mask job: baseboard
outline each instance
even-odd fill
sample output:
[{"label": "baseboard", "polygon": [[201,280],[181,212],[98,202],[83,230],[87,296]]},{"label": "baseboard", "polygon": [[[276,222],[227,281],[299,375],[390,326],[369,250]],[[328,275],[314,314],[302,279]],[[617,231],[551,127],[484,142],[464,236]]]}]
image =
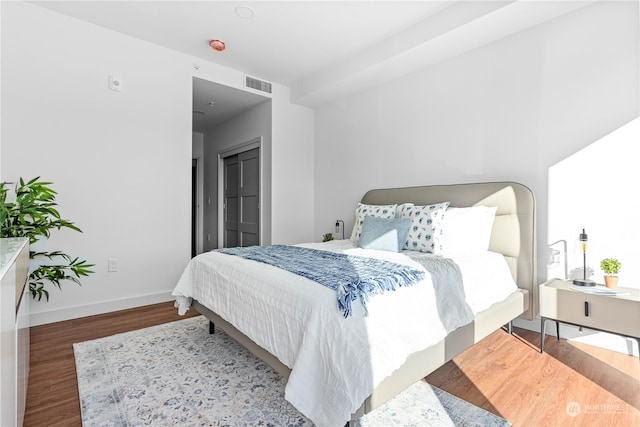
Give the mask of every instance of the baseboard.
[{"label": "baseboard", "polygon": [[513,322],[513,326],[519,327],[525,329],[540,332],[540,322],[539,318],[531,321],[532,320],[527,320],[519,318],[515,318]]},{"label": "baseboard", "polygon": [[582,343],[633,356],[638,357],[639,353],[638,342],[636,339],[624,337],[603,332],[593,333],[585,334],[577,338],[574,338],[567,340],[571,343]]},{"label": "baseboard", "polygon": [[[598,347],[630,355],[638,356],[639,349],[637,340],[603,332],[592,330],[585,327],[581,328],[576,326],[560,323],[560,338],[565,339],[570,343],[574,342],[587,344]],[[514,326],[538,332],[541,332],[541,323],[539,318],[532,321],[521,319],[515,319],[513,323]],[[554,320],[548,320],[546,327],[546,335],[556,337],[556,328]]]},{"label": "baseboard", "polygon": [[170,301],[174,299],[171,295],[171,290],[159,293],[115,300],[105,301],[99,303],[65,308],[30,314],[30,326],[35,326],[79,318],[101,314],[164,302]]},{"label": "baseboard", "polygon": [[[598,333],[585,327],[581,329],[576,326],[560,323],[560,338],[568,340],[582,337],[588,334]],[[526,320],[518,318],[513,321],[514,326],[537,332],[541,332],[541,322],[539,317],[533,320]],[[546,335],[548,335],[556,337],[556,328],[554,320],[547,320],[546,329]]]}]

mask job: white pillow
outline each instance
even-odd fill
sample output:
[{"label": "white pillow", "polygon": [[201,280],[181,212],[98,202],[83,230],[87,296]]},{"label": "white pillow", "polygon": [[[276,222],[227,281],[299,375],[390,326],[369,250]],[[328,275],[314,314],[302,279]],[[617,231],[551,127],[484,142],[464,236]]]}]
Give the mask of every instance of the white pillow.
[{"label": "white pillow", "polygon": [[445,212],[443,224],[443,253],[452,254],[487,252],[489,246],[494,219],[497,207],[475,206],[464,208],[448,208]]},{"label": "white pillow", "polygon": [[441,253],[442,249],[442,244],[441,240],[442,234],[442,222],[444,213],[450,202],[447,201],[431,205],[421,206],[402,206],[399,213],[401,218],[408,218],[412,220],[405,244],[404,249],[430,253]]},{"label": "white pillow", "polygon": [[403,210],[408,207],[411,207],[416,206],[412,203],[402,203],[404,204],[397,205],[396,214],[395,218],[400,218],[400,215]]},{"label": "white pillow", "polygon": [[373,217],[390,219],[395,218],[397,205],[396,204],[390,205],[371,205],[358,203],[355,214],[355,222],[350,239],[354,243],[358,243],[362,230],[362,226],[365,216],[373,216]]}]

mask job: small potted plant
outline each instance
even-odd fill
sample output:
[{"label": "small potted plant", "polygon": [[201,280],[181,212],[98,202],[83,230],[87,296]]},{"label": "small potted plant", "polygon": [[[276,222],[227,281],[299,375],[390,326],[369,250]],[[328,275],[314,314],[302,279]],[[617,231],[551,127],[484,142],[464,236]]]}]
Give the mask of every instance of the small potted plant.
[{"label": "small potted plant", "polygon": [[331,233],[326,233],[324,234],[323,235],[322,242],[326,242],[334,240],[334,235]]},{"label": "small potted plant", "polygon": [[618,278],[617,274],[619,273],[621,267],[621,263],[617,259],[611,258],[606,258],[601,260],[600,266],[601,270],[605,273],[605,283],[606,287],[610,288],[614,288],[617,286]]}]

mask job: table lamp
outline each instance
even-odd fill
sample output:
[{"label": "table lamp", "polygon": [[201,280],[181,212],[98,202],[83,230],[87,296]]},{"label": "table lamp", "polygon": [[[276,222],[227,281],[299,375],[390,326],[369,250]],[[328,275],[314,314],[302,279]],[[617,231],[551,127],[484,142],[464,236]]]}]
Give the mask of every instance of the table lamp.
[{"label": "table lamp", "polygon": [[587,275],[586,254],[588,237],[584,228],[579,236],[580,248],[583,254],[583,279],[574,279],[573,284],[580,286],[594,286],[596,285],[595,281],[587,279]]}]

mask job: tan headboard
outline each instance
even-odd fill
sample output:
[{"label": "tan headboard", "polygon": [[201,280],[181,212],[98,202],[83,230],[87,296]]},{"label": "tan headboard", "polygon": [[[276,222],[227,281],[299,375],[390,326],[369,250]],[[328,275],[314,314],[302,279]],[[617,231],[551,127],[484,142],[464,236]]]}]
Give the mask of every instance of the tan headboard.
[{"label": "tan headboard", "polygon": [[497,208],[489,249],[503,254],[506,258],[518,287],[529,291],[529,310],[521,316],[531,321],[538,313],[538,302],[536,235],[535,200],[533,193],[527,186],[513,182],[489,182],[461,184],[423,186],[388,189],[377,189],[368,191],[362,198],[362,203],[375,204],[413,203],[417,205],[423,205],[449,201],[451,207],[465,207],[477,205],[496,206]]}]

